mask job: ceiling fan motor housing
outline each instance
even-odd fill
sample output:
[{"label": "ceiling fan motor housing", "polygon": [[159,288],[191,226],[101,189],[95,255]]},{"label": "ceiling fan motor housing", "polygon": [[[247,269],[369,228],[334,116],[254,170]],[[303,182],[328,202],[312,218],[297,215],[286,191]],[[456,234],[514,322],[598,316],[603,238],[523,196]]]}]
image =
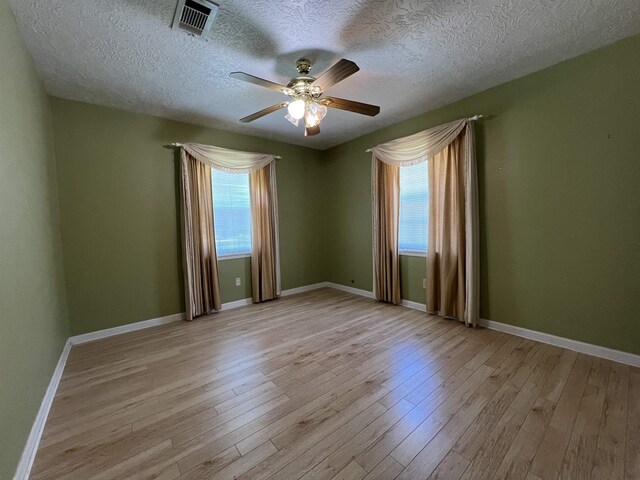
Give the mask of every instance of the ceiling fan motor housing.
[{"label": "ceiling fan motor housing", "polygon": [[296,99],[301,98],[305,100],[309,100],[312,98],[318,98],[322,93],[321,89],[313,84],[316,78],[308,75],[311,68],[311,63],[308,59],[301,58],[296,63],[296,67],[300,75],[291,79],[287,86],[289,88],[293,91],[293,95],[289,95]]},{"label": "ceiling fan motor housing", "polygon": [[292,79],[287,85],[288,88],[292,89],[294,93],[293,93],[292,97],[297,98],[303,96],[313,97],[315,98],[319,97],[321,93],[321,89],[317,86],[313,85],[313,83],[316,79],[314,77],[301,75]]},{"label": "ceiling fan motor housing", "polygon": [[310,71],[311,67],[311,63],[308,59],[302,58],[296,61],[296,68],[298,72],[302,75],[308,75]]}]

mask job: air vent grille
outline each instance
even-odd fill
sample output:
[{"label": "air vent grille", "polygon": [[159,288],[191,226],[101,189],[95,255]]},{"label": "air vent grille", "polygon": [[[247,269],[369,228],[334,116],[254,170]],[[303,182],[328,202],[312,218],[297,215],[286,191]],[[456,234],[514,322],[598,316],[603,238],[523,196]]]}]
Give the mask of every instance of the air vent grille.
[{"label": "air vent grille", "polygon": [[218,4],[205,0],[179,0],[174,18],[172,27],[183,29],[196,36],[204,36],[210,29],[218,9]]}]

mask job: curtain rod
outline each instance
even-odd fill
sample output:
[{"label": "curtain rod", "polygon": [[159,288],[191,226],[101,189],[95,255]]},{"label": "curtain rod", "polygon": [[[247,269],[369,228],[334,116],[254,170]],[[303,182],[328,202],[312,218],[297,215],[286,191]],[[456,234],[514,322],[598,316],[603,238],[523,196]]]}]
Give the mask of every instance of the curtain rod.
[{"label": "curtain rod", "polygon": [[[477,114],[473,116],[468,118],[467,120],[470,121],[476,121],[484,117],[483,116],[482,114]],[[367,153],[371,153],[373,149],[373,147],[372,148],[368,148],[368,149],[364,151]]]},{"label": "curtain rod", "polygon": [[[167,145],[162,146],[167,149],[172,148],[180,148],[184,144],[175,142]],[[280,159],[283,157],[274,155],[274,158],[276,159]]]}]

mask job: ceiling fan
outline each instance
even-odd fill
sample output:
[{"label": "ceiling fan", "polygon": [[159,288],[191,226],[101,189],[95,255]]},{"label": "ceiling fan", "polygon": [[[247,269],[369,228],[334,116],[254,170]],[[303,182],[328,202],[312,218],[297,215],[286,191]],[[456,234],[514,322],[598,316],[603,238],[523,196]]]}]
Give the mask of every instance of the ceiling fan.
[{"label": "ceiling fan", "polygon": [[273,105],[241,119],[240,122],[247,123],[287,107],[287,113],[284,117],[297,127],[300,120],[304,120],[305,130],[305,136],[317,135],[320,131],[319,125],[326,114],[328,107],[349,111],[370,116],[376,116],[380,110],[379,106],[328,96],[322,97],[327,89],[357,72],[359,68],[354,62],[342,59],[316,78],[309,75],[312,63],[308,60],[303,58],[296,61],[296,66],[299,76],[293,77],[286,86],[282,85],[242,72],[231,72],[230,77],[277,91],[289,96],[291,100]]}]

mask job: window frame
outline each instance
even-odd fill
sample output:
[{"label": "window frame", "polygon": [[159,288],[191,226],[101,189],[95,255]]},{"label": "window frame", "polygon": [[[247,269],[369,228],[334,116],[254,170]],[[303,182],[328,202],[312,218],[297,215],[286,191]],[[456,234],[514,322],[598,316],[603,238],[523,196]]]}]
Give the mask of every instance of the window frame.
[{"label": "window frame", "polygon": [[250,251],[248,252],[243,252],[233,253],[221,254],[217,255],[217,259],[220,260],[229,260],[243,258],[251,257],[251,253]]},{"label": "window frame", "polygon": [[418,251],[412,250],[400,250],[399,248],[399,254],[400,256],[421,257],[427,257],[427,252]]}]

